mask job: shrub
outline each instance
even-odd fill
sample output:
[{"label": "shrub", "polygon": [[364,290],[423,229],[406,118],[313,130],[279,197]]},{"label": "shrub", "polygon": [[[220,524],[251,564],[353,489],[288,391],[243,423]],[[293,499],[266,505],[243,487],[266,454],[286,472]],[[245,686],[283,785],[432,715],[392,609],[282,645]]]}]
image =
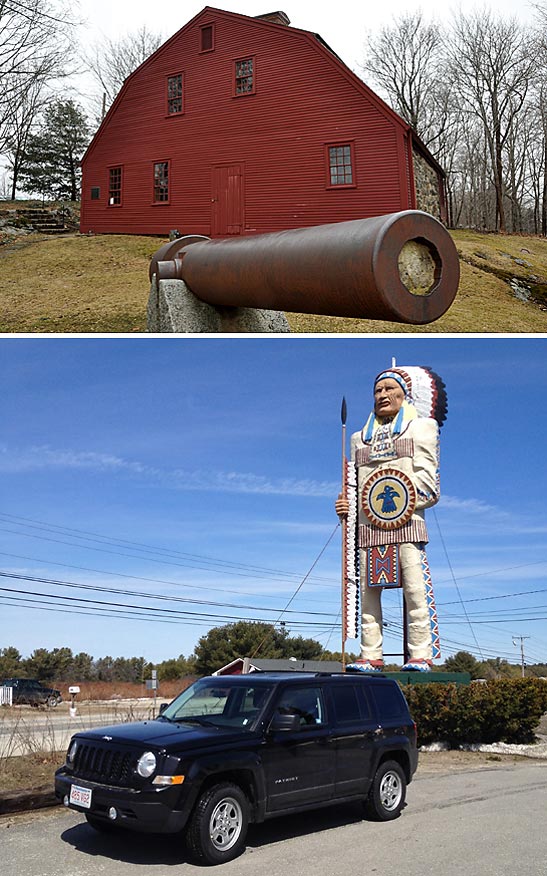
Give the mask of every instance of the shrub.
[{"label": "shrub", "polygon": [[547,683],[536,678],[494,680],[484,683],[474,683],[468,686],[460,686],[450,683],[435,683],[404,686],[404,692],[418,728],[418,740],[420,745],[446,741],[452,748],[463,744],[500,742],[525,744],[535,741],[535,730],[543,714],[547,713]]}]

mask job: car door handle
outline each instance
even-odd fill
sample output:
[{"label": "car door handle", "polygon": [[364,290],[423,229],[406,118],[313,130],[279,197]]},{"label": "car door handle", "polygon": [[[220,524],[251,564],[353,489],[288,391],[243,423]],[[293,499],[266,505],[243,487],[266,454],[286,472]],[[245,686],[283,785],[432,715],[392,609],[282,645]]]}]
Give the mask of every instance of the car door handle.
[{"label": "car door handle", "polygon": [[367,734],[368,738],[378,738],[383,735],[384,732],[382,727],[378,726],[374,730],[370,730]]}]

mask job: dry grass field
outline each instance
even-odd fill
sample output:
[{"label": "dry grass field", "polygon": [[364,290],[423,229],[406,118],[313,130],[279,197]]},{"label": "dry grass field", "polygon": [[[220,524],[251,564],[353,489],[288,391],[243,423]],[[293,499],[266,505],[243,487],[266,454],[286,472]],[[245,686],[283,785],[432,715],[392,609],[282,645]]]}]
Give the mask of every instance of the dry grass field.
[{"label": "dry grass field", "polygon": [[[6,333],[137,333],[146,331],[146,306],[149,292],[148,269],[151,256],[165,242],[162,238],[124,235],[82,235],[73,233],[56,237],[30,235],[0,244],[0,259],[2,282],[0,294],[0,331]],[[547,333],[547,240],[538,237],[490,234],[459,230],[452,233],[461,259],[461,281],[456,299],[447,314],[429,326],[410,326],[381,321],[354,320],[292,313],[288,317],[293,333]],[[514,284],[526,283],[534,300],[520,301]]]}]

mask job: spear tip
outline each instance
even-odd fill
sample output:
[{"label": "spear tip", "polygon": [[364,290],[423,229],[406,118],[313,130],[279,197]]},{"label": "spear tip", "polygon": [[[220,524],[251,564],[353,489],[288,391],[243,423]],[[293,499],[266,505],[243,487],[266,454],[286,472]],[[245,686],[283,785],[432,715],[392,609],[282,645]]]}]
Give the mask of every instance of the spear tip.
[{"label": "spear tip", "polygon": [[347,408],[345,396],[344,396],[342,400],[341,413],[341,417],[342,425],[346,425],[347,415]]}]

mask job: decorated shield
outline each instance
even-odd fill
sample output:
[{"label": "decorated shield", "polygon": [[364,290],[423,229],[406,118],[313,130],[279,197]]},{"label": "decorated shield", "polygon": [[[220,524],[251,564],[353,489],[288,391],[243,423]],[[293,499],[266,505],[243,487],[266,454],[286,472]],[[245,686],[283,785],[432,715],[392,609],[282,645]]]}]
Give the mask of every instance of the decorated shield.
[{"label": "decorated shield", "polygon": [[387,468],[382,468],[373,473],[364,484],[361,497],[362,507],[365,514],[370,523],[386,531],[399,528],[408,522],[415,510],[417,499],[416,490],[410,478],[403,471]]}]

